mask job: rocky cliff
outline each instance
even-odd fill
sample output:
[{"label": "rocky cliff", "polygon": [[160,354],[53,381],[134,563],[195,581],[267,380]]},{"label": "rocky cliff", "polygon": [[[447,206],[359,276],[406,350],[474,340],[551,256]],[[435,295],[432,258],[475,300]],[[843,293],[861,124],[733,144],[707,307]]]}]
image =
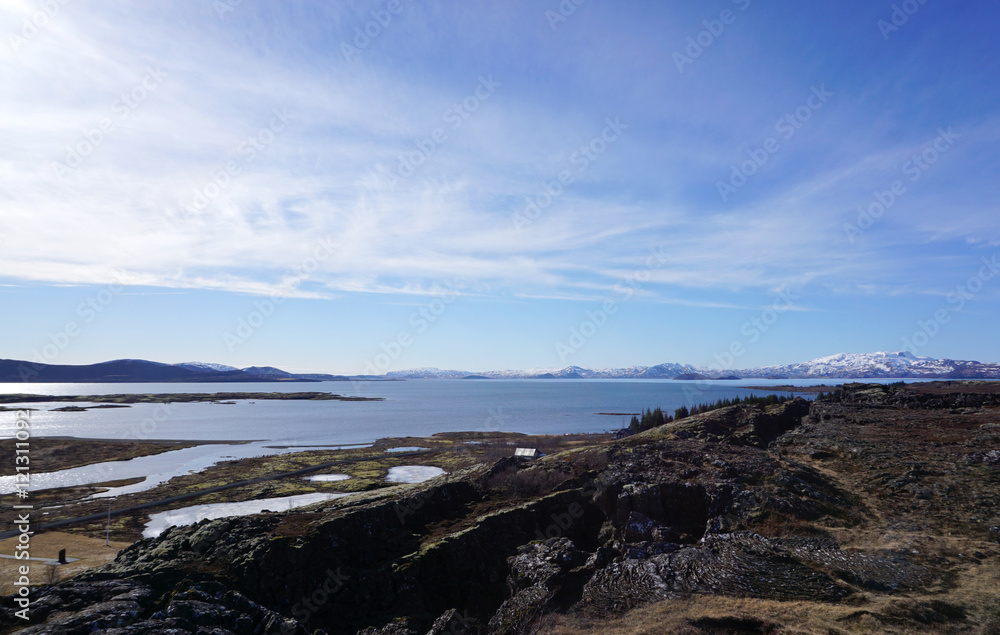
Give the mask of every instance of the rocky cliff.
[{"label": "rocky cliff", "polygon": [[[767,409],[738,406],[707,413],[615,442],[557,454],[532,462],[506,459],[427,482],[354,496],[296,511],[204,522],[132,544],[110,565],[40,591],[24,633],[355,633],[391,635],[458,633],[601,632],[620,621],[663,612],[657,623],[670,632],[768,632],[826,617],[840,621],[824,632],[915,632],[926,628],[965,633],[989,627],[987,576],[999,577],[1000,477],[983,453],[1000,442],[997,409],[979,404],[954,413],[957,395],[905,410],[899,388],[849,387],[834,401],[812,404],[798,400]],[[6,602],[2,617],[8,631],[16,625]],[[797,617],[788,607],[812,607]]]}]

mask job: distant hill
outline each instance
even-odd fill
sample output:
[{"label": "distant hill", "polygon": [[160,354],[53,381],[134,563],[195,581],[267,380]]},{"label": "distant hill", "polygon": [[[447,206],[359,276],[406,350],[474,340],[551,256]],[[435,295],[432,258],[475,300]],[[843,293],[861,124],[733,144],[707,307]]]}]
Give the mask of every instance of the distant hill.
[{"label": "distant hill", "polygon": [[0,359],[0,382],[76,383],[161,382],[262,382],[285,381],[320,381],[316,378],[292,375],[280,376],[259,375],[230,367],[199,363],[198,362],[174,365],[144,360],[126,359],[87,365],[60,365],[40,364],[28,361]]},{"label": "distant hill", "polygon": [[281,369],[275,367],[267,366],[261,367],[255,366],[242,369],[242,372],[268,380],[303,380],[326,381],[340,381],[349,380],[350,378],[343,375],[290,373]]},{"label": "distant hill", "polygon": [[188,362],[184,363],[176,364],[176,366],[199,372],[228,372],[241,370],[235,367],[221,364],[198,362]]},{"label": "distant hill", "polygon": [[815,359],[807,362],[738,370],[698,367],[686,364],[667,363],[649,367],[638,366],[613,369],[590,369],[574,366],[558,369],[511,370],[472,372],[464,370],[441,370],[434,368],[387,372],[386,377],[406,379],[439,379],[458,378],[473,375],[489,378],[530,379],[609,379],[613,378],[699,380],[730,380],[750,378],[777,379],[841,378],[848,379],[883,378],[1000,379],[1000,364],[921,357],[905,352],[880,352],[865,354],[839,354]]},{"label": "distant hill", "polygon": [[712,379],[708,376],[703,374],[697,373],[684,373],[671,378],[677,380],[703,380]]},{"label": "distant hill", "polygon": [[271,366],[254,366],[242,369],[243,372],[260,377],[265,377],[277,379],[286,379],[294,377],[291,373]]},{"label": "distant hill", "polygon": [[388,372],[383,376],[351,377],[318,373],[291,373],[272,366],[254,366],[241,369],[221,364],[198,362],[171,364],[132,359],[117,360],[89,365],[49,365],[17,360],[0,360],[0,382],[36,382],[49,383],[70,382],[93,383],[138,382],[229,382],[330,381],[406,379],[630,379],[724,380],[753,378],[760,379],[870,379],[875,378],[1000,379],[1000,364],[914,356],[908,352],[879,352],[867,354],[838,354],[799,363],[737,370],[697,367],[688,364],[666,363],[648,367],[641,366],[613,369],[591,369],[575,366],[557,369],[508,370],[476,372],[430,368]]}]

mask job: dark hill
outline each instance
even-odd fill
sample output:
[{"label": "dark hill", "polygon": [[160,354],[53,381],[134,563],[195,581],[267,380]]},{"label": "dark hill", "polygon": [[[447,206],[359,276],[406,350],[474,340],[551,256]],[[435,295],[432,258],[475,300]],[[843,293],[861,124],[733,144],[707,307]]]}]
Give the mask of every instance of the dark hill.
[{"label": "dark hill", "polygon": [[[201,372],[178,366],[143,360],[128,360],[111,361],[88,365],[50,365],[18,360],[0,360],[0,382],[57,383],[67,382],[82,383],[154,382],[254,382],[288,380],[288,378],[256,375],[241,371]],[[296,382],[309,380],[295,378]]]}]

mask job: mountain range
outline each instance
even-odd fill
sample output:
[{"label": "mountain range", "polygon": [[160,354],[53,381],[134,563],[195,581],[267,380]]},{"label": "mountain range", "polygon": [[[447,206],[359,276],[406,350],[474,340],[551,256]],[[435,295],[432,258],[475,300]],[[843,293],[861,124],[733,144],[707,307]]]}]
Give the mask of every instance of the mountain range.
[{"label": "mountain range", "polygon": [[600,378],[667,379],[722,379],[767,378],[790,379],[829,378],[857,379],[870,378],[935,378],[1000,379],[1000,364],[921,357],[904,352],[879,352],[867,354],[839,354],[815,359],[806,362],[733,370],[692,366],[688,364],[667,363],[654,366],[635,366],[626,368],[592,369],[575,366],[558,369],[544,369],[471,372],[430,368],[388,372],[385,377],[404,379],[455,378],[555,378],[577,379]]},{"label": "mountain range", "polygon": [[718,380],[752,378],[793,379],[829,378],[833,379],[898,378],[1000,379],[1000,364],[920,357],[904,351],[863,354],[839,354],[815,359],[806,362],[738,370],[724,370],[674,363],[606,369],[591,369],[575,366],[558,369],[506,370],[476,372],[427,368],[388,372],[382,377],[332,375],[312,373],[292,373],[270,366],[254,366],[240,369],[229,365],[199,362],[172,364],[132,359],[117,360],[88,365],[55,365],[15,360],[0,359],[0,382],[27,382],[50,383],[75,382],[212,382],[345,381],[353,379],[582,379],[614,378],[631,379],[714,379]]}]

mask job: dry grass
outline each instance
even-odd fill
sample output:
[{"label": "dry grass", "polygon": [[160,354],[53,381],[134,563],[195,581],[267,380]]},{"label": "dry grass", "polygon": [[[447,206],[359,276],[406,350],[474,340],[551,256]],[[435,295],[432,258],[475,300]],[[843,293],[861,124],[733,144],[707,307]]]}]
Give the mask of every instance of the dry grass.
[{"label": "dry grass", "polygon": [[[17,560],[9,558],[0,558],[0,595],[7,596],[15,592],[14,582],[18,579],[18,567],[26,564],[30,566],[29,578],[33,584],[47,584],[67,579],[87,570],[107,563],[114,559],[119,552],[130,544],[126,542],[111,542],[109,546],[105,546],[105,540],[60,532],[47,532],[32,536],[30,546],[31,557],[56,558],[60,549],[66,549],[67,558],[80,558],[65,565],[53,566],[34,560]],[[17,537],[0,541],[0,554],[14,555]]]},{"label": "dry grass", "polygon": [[665,633],[675,633],[680,635],[711,632],[704,624],[713,622],[740,621],[749,625],[757,621],[760,625],[756,632],[778,632],[774,627],[776,623],[802,625],[802,630],[784,630],[780,632],[814,633],[828,635],[830,628],[838,619],[856,611],[856,607],[804,602],[780,602],[719,596],[697,595],[668,600],[633,610],[620,617],[605,621],[581,620],[571,616],[558,618],[548,625],[545,631],[554,635],[594,635],[601,634],[630,635],[651,635]]},{"label": "dry grass", "polygon": [[928,606],[955,606],[953,594],[909,597],[865,596],[848,603],[788,602],[703,595],[687,596],[638,608],[621,616],[600,620],[570,615],[548,617],[536,632],[554,635],[656,635],[667,633],[682,635],[737,633],[772,633],[804,635],[821,635],[879,633],[895,634],[932,633],[965,633],[984,635],[1000,632],[1000,608],[996,604],[996,586],[999,582],[993,574],[982,576],[964,585],[961,604],[978,606],[961,621],[932,623],[917,629],[911,620],[904,624],[894,624],[894,617],[902,617]]},{"label": "dry grass", "polygon": [[528,498],[542,495],[555,490],[557,486],[573,478],[573,474],[556,470],[548,470],[541,467],[531,467],[522,470],[512,466],[490,478],[489,487],[499,490],[508,496],[519,498]]},{"label": "dry grass", "polygon": [[[997,510],[998,473],[994,467],[971,464],[963,458],[972,450],[996,447],[994,422],[997,409],[850,411],[847,424],[832,421],[804,429],[802,437],[777,448],[782,455],[813,467],[857,498],[859,522],[842,525],[823,518],[811,523],[773,513],[759,519],[752,529],[769,536],[791,536],[827,533],[844,548],[865,551],[884,550],[906,554],[914,563],[949,573],[922,590],[905,593],[861,593],[841,603],[785,602],[704,595],[693,595],[655,603],[615,617],[575,614],[549,616],[535,632],[562,635],[697,633],[789,633],[822,635],[872,633],[947,633],[977,635],[1000,635],[1000,549],[985,529],[1000,522]],[[670,435],[670,425],[625,440],[623,445]],[[831,451],[824,457],[813,457],[817,448]],[[931,491],[931,496],[916,497],[919,490]],[[893,482],[905,478],[910,488]]]}]

